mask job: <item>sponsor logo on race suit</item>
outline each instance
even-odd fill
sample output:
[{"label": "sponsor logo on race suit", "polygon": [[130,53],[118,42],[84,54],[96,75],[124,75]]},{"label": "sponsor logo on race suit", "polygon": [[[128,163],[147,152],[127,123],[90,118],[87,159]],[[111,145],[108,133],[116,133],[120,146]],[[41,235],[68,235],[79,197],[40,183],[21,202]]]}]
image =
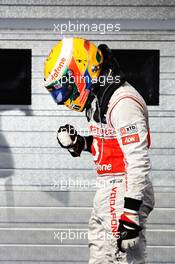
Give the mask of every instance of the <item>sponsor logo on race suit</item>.
[{"label": "sponsor logo on race suit", "polygon": [[93,136],[93,143],[91,147],[91,152],[93,156],[95,162],[97,173],[100,175],[105,175],[111,173],[121,173],[125,172],[125,168],[124,157],[118,141],[116,132],[114,129],[106,127],[102,128],[91,124],[90,129],[91,133]]},{"label": "sponsor logo on race suit", "polygon": [[134,135],[122,137],[122,144],[125,145],[138,142],[140,141],[140,139],[138,134],[134,134]]},{"label": "sponsor logo on race suit", "polygon": [[135,124],[134,124],[120,128],[120,132],[121,136],[125,136],[133,134],[136,134],[138,132],[137,125]]},{"label": "sponsor logo on race suit", "polygon": [[105,171],[111,171],[112,167],[112,165],[110,164],[97,164],[96,167],[97,170],[101,171],[105,170],[103,171],[107,170]]},{"label": "sponsor logo on race suit", "polygon": [[126,126],[119,129],[120,131],[120,135],[122,140],[122,144],[125,145],[135,143],[140,141],[139,135],[138,132],[137,125],[135,124],[131,124],[133,125]]},{"label": "sponsor logo on race suit", "polygon": [[112,233],[114,237],[119,238],[118,229],[118,224],[116,210],[116,201],[117,187],[113,187],[111,192],[110,195],[110,207],[111,221],[111,225]]},{"label": "sponsor logo on race suit", "polygon": [[99,137],[104,136],[114,138],[112,137],[117,137],[115,130],[112,128],[103,128],[95,126],[90,126],[91,135],[96,136],[94,137]]}]

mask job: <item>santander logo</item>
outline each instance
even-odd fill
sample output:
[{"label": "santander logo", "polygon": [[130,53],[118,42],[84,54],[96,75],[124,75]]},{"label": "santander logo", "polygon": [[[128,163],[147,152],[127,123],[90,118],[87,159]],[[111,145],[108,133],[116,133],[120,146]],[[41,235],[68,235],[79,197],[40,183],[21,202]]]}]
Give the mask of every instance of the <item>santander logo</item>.
[{"label": "santander logo", "polygon": [[59,74],[61,71],[65,63],[66,59],[65,58],[61,58],[61,60],[57,66],[54,70],[53,74],[51,76],[51,80],[54,81],[59,75]]}]

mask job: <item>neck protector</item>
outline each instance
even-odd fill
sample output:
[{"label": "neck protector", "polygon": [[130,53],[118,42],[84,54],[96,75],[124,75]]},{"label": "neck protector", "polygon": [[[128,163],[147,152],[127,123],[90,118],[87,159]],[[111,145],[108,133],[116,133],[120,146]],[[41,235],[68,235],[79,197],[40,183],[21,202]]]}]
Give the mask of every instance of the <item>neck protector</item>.
[{"label": "neck protector", "polygon": [[101,73],[99,79],[99,81],[101,77],[103,77],[103,84],[101,84],[98,80],[98,82],[93,85],[93,90],[89,97],[87,106],[86,107],[86,116],[89,122],[90,116],[89,112],[91,108],[91,104],[95,97],[97,100],[96,105],[96,109],[93,118],[96,122],[105,123],[106,123],[106,120],[105,115],[107,111],[109,102],[111,97],[116,90],[121,86],[122,86],[125,81],[125,76],[123,72],[122,72],[116,59],[112,56],[110,56],[110,60],[103,64],[102,67]]}]

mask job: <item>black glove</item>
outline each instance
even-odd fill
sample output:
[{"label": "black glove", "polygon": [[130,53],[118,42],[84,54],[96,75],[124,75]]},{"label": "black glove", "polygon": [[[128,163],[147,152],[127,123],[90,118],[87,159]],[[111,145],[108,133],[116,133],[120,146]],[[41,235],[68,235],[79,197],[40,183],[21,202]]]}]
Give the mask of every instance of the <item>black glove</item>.
[{"label": "black glove", "polygon": [[127,249],[136,245],[139,241],[139,233],[142,229],[139,225],[132,223],[121,220],[119,220],[119,229],[118,227],[119,236],[120,236],[118,240],[117,239],[117,243],[119,251],[124,252],[126,252]]},{"label": "black glove", "polygon": [[79,157],[82,151],[85,147],[85,138],[82,136],[80,136],[72,125],[66,124],[65,126],[61,126],[58,131],[57,134],[57,138],[58,142],[62,148],[64,148],[68,149],[68,150],[73,157]]},{"label": "black glove", "polygon": [[133,199],[134,198],[125,197],[124,200],[124,211],[122,215],[120,217],[118,230],[119,234],[119,239],[117,240],[118,248],[121,252],[126,252],[127,249],[136,245],[139,241],[139,233],[142,229],[139,224],[139,214],[138,214],[140,206],[142,202],[141,200]]}]

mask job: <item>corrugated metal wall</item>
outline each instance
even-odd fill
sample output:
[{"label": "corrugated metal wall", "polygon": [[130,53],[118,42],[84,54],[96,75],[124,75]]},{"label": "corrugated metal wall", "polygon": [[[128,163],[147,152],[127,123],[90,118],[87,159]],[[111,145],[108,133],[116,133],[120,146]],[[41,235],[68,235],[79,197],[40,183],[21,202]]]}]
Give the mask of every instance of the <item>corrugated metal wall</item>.
[{"label": "corrugated metal wall", "polygon": [[[149,107],[153,146],[151,150],[152,170],[152,179],[154,184],[156,196],[156,208],[149,219],[147,235],[148,241],[149,263],[175,263],[175,224],[175,208],[174,204],[175,194],[175,163],[174,159],[175,149],[175,19],[175,1],[156,0],[152,1],[140,0],[111,0],[107,1],[97,0],[58,1],[54,0],[0,0],[0,48],[32,48],[32,107],[20,106],[15,107],[5,106],[0,106],[0,263],[51,263],[78,264],[87,263],[88,255],[87,241],[82,239],[66,239],[62,244],[58,238],[58,232],[65,228],[86,228],[91,209],[93,196],[93,185],[80,188],[80,180],[85,179],[91,181],[95,179],[95,173],[92,169],[92,160],[88,154],[83,154],[81,158],[73,159],[63,150],[57,146],[56,131],[59,126],[69,122],[79,128],[87,125],[84,115],[68,111],[67,109],[56,106],[43,87],[43,62],[51,47],[61,37],[60,32],[54,31],[53,25],[73,19],[75,23],[87,22],[92,23],[121,23],[121,31],[102,34],[98,32],[79,34],[80,36],[89,38],[97,43],[106,42],[111,48],[124,49],[160,49],[160,106]],[[67,189],[66,186],[61,188],[61,183],[68,181],[69,177],[74,181],[75,186]]]}]

